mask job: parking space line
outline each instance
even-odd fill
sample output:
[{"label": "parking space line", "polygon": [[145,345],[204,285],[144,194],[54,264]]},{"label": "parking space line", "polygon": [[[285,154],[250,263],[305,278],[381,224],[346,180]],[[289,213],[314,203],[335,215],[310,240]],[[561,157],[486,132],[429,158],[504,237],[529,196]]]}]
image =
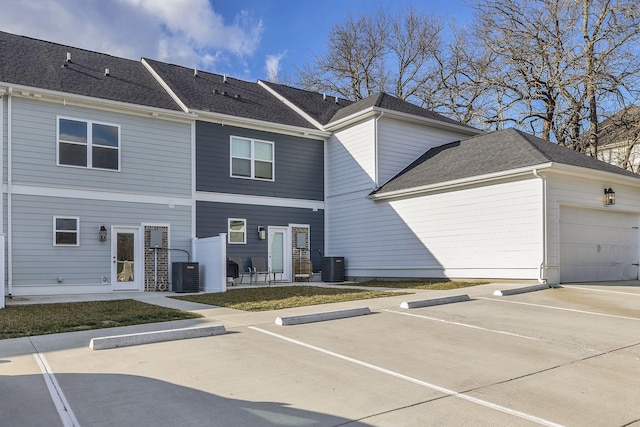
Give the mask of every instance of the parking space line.
[{"label": "parking space line", "polygon": [[420,318],[428,320],[435,321],[458,326],[465,327],[473,329],[481,330],[494,333],[506,335],[537,341],[541,341],[541,339],[505,331],[490,329],[468,324],[440,319],[428,316],[386,309],[381,309],[381,311],[413,317]]},{"label": "parking space line", "polygon": [[474,297],[476,299],[499,302],[500,303],[506,303],[517,304],[550,309],[564,311],[593,315],[598,316],[615,318],[620,319],[632,320],[639,321],[640,318],[631,317],[608,314],[568,308],[537,304],[515,301],[501,299],[481,297]]},{"label": "parking space line", "polygon": [[636,293],[623,292],[617,291],[598,289],[589,288],[585,287],[577,286],[566,285],[562,285],[563,288],[578,289],[596,292],[614,293],[615,294],[628,295],[633,296],[640,297],[640,294]]},{"label": "parking space line", "polygon": [[76,418],[57,381],[44,355],[40,353],[33,353],[33,356],[39,366],[52,399],[64,427],[80,427],[80,425]]},{"label": "parking space line", "polygon": [[391,370],[319,347],[266,330],[249,325],[249,329],[268,335],[293,344],[319,352],[365,368],[373,370],[414,384],[442,393],[446,395],[464,400],[501,412],[543,425],[548,426],[560,427],[561,425],[545,419],[493,403],[467,395],[396,372]]}]

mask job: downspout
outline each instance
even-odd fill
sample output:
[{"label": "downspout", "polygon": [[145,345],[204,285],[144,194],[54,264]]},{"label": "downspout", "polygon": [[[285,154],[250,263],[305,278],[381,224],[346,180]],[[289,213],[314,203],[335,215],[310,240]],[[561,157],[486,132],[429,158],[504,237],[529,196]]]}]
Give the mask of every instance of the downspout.
[{"label": "downspout", "polygon": [[537,169],[533,169],[533,175],[541,180],[542,184],[542,248],[543,252],[542,261],[539,268],[539,282],[543,284],[547,283],[546,271],[548,264],[547,233],[548,232],[547,221],[547,181],[544,176],[539,174]]},{"label": "downspout", "polygon": [[12,88],[8,87],[7,112],[7,223],[6,227],[7,243],[7,276],[8,296],[12,298],[13,286],[12,263],[12,179]]},{"label": "downspout", "polygon": [[381,111],[379,115],[376,118],[374,122],[374,169],[375,167],[374,176],[374,191],[379,185],[379,167],[378,144],[378,122],[380,118],[384,115],[384,111]]}]

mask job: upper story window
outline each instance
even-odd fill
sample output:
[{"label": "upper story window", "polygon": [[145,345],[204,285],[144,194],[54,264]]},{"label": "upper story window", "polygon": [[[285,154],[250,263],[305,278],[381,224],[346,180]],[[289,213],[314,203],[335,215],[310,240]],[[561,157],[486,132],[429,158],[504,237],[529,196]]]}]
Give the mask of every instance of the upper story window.
[{"label": "upper story window", "polygon": [[274,143],[271,142],[231,136],[231,176],[235,177],[265,180],[274,180]]},{"label": "upper story window", "polygon": [[120,171],[120,127],[116,125],[58,117],[58,138],[57,161],[58,165]]},{"label": "upper story window", "polygon": [[79,217],[61,217],[53,216],[53,242],[54,246],[79,246]]}]

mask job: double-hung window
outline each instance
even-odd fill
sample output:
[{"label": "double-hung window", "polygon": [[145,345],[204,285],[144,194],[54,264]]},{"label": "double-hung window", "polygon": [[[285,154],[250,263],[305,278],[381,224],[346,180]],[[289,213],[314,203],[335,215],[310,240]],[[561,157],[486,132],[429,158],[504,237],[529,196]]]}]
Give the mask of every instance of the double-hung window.
[{"label": "double-hung window", "polygon": [[120,171],[120,126],[90,121],[58,117],[58,130],[57,165],[70,166]]},{"label": "double-hung window", "polygon": [[231,175],[233,177],[245,178],[263,180],[274,180],[274,143],[272,142],[231,136],[231,157],[230,161]]},{"label": "double-hung window", "polygon": [[229,218],[228,221],[228,244],[246,244],[246,219]]},{"label": "double-hung window", "polygon": [[79,246],[79,217],[65,217],[53,216],[53,242],[54,246]]}]

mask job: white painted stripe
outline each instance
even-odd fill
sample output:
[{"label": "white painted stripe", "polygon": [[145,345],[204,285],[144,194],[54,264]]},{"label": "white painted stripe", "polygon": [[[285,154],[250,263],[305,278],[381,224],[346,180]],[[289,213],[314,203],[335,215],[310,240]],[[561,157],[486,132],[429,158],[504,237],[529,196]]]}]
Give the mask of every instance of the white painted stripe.
[{"label": "white painted stripe", "polygon": [[470,328],[495,333],[517,337],[536,341],[540,341],[540,339],[514,333],[504,331],[485,328],[469,324],[444,320],[428,316],[420,315],[412,313],[395,311],[396,310],[381,309],[381,311],[402,315],[419,318],[440,322],[448,324]]},{"label": "white painted stripe", "polygon": [[614,293],[614,294],[629,295],[633,296],[640,297],[640,294],[638,293],[623,292],[617,291],[598,289],[589,288],[578,286],[562,285],[562,288],[565,288],[578,289],[597,292]]},{"label": "white painted stripe", "polygon": [[478,299],[503,303],[507,303],[524,305],[549,309],[587,314],[596,316],[607,317],[622,319],[639,321],[640,318],[629,317],[602,313],[588,311],[568,308],[560,307],[538,304],[529,303],[507,300],[491,298],[481,297],[475,297],[475,299]]},{"label": "white painted stripe", "polygon": [[48,364],[44,355],[40,353],[33,353],[33,356],[39,366],[53,401],[64,427],[79,427],[80,425],[76,418],[55,377],[52,370]]},{"label": "white painted stripe", "polygon": [[[12,194],[55,197],[77,199],[95,200],[121,202],[146,203],[153,204],[170,205],[191,206],[192,202],[190,197],[180,196],[167,196],[131,193],[103,191],[101,190],[89,190],[66,188],[12,184]],[[6,183],[3,190],[7,192]]]},{"label": "white painted stripe", "polygon": [[195,197],[197,201],[224,203],[230,203],[250,205],[286,207],[322,210],[326,207],[323,201],[319,201],[303,199],[297,199],[274,197],[244,195],[223,193],[205,192],[196,192]]},{"label": "white painted stripe", "polygon": [[249,329],[266,334],[293,344],[313,350],[345,361],[369,369],[421,386],[454,397],[514,416],[543,425],[559,427],[561,425],[545,419],[496,404],[451,390],[444,387],[439,386],[372,364],[300,341],[272,332],[255,327],[249,325]]}]

